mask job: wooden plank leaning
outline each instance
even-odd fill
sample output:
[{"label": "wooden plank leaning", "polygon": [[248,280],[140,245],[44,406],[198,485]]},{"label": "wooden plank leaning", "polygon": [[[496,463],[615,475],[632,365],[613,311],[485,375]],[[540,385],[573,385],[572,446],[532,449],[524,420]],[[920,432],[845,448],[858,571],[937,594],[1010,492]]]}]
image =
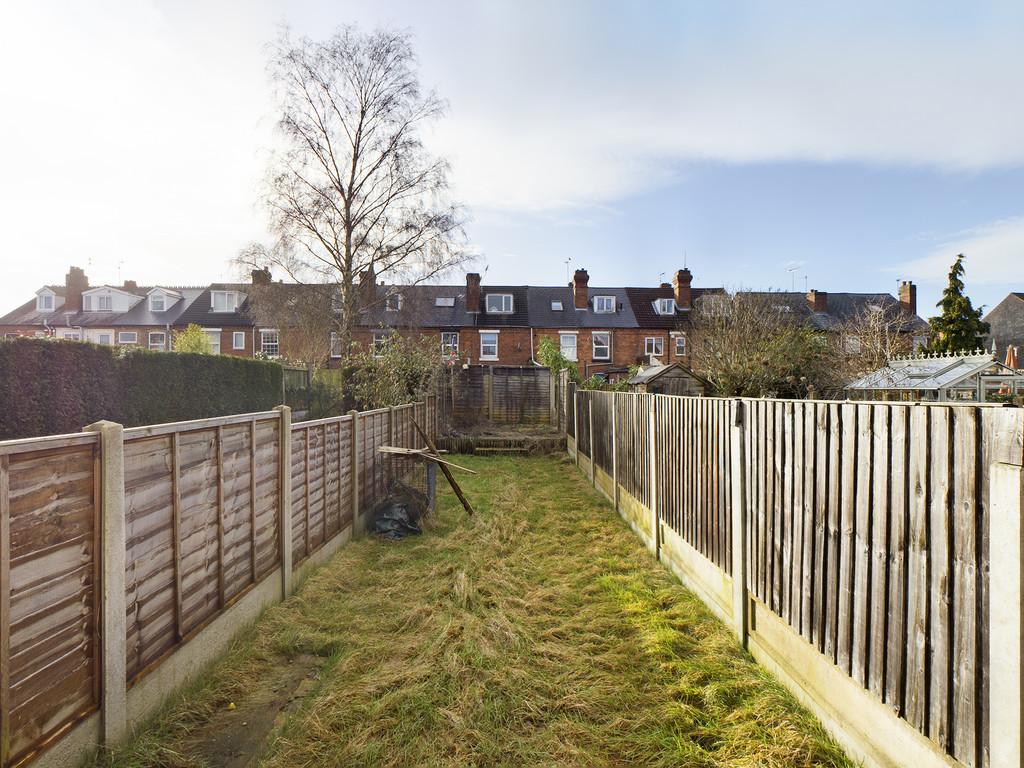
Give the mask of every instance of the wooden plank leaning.
[{"label": "wooden plank leaning", "polygon": [[[459,485],[452,474],[446,463],[438,462],[439,465],[447,481],[469,515],[473,515],[474,511]],[[433,454],[437,457],[438,451],[435,444],[422,428],[417,421],[413,420],[413,424],[419,434]]]}]

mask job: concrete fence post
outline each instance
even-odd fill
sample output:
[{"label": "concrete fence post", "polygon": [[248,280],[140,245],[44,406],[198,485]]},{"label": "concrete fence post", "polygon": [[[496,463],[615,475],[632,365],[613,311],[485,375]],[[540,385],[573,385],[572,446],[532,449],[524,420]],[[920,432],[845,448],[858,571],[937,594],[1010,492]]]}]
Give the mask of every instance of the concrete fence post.
[{"label": "concrete fence post", "polygon": [[100,538],[102,551],[93,555],[101,558],[101,594],[102,616],[97,618],[101,623],[102,694],[100,703],[103,743],[112,747],[124,739],[128,729],[127,706],[126,635],[126,537],[125,512],[123,426],[109,421],[100,421],[85,427],[84,431],[98,433],[100,454]]},{"label": "concrete fence post", "polygon": [[349,413],[352,419],[350,457],[351,471],[351,478],[350,482],[351,490],[352,516],[352,538],[360,538],[364,533],[364,527],[360,512],[360,477],[361,459],[360,455],[361,435],[360,415],[358,411],[352,409]]},{"label": "concrete fence post", "polygon": [[660,522],[659,518],[658,467],[657,432],[657,407],[658,395],[651,394],[650,399],[648,426],[649,432],[650,492],[649,496],[652,525],[652,542],[656,558],[660,561],[661,537]]},{"label": "concrete fence post", "polygon": [[1024,717],[1024,610],[1024,527],[1021,522],[1024,511],[1024,469],[1016,464],[994,463],[990,470],[990,535],[989,664],[991,669],[988,706],[990,727],[990,768],[1018,768],[1024,764],[1024,748],[1022,744]]},{"label": "concrete fence post", "polygon": [[746,439],[744,402],[737,398],[731,402],[732,415],[730,431],[731,449],[730,453],[731,505],[731,523],[732,585],[733,589],[732,612],[734,629],[742,646],[747,647],[749,629],[748,614],[749,600],[746,586],[747,542],[746,519]]},{"label": "concrete fence post", "polygon": [[292,488],[291,457],[292,433],[291,407],[282,404],[274,409],[279,412],[279,457],[280,461],[279,472],[279,538],[282,585],[282,600],[286,599],[292,594],[293,586]]}]

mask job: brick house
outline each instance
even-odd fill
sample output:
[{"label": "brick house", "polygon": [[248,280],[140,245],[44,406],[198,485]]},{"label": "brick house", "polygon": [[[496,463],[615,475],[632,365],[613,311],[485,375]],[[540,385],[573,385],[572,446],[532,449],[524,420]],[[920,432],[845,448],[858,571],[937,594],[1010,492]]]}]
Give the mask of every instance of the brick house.
[{"label": "brick house", "polygon": [[991,310],[983,319],[990,325],[990,331],[986,342],[998,359],[1005,359],[1007,346],[1014,346],[1024,351],[1024,292],[1012,292]]}]

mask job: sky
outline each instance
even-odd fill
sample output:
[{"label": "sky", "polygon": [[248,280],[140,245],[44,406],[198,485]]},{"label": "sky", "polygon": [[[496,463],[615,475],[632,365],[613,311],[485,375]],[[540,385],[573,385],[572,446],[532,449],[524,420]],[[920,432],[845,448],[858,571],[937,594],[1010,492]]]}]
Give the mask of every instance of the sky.
[{"label": "sky", "polygon": [[0,314],[30,299],[42,284],[62,283],[69,264],[84,267],[92,283],[197,284],[238,278],[231,259],[249,242],[268,238],[260,197],[274,135],[274,104],[266,71],[267,47],[284,24],[300,35],[323,39],[341,24],[405,29],[412,33],[423,84],[448,102],[448,114],[425,135],[429,148],[451,160],[452,193],[470,215],[467,233],[486,283],[562,284],[571,268],[588,268],[592,285],[654,285],[686,264],[697,286],[895,292],[899,279],[918,283],[920,314],[929,316],[956,253],[966,253],[967,290],[976,303],[990,307],[1024,286],[1024,2],[691,2],[327,0],[222,2],[138,0],[7,0],[0,11]]}]

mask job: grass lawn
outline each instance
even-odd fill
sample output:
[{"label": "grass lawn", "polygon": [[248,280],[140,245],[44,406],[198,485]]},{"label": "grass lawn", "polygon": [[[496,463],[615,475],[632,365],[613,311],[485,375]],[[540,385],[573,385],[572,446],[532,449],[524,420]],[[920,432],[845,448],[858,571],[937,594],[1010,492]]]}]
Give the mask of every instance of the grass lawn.
[{"label": "grass lawn", "polygon": [[481,472],[476,476],[459,475],[479,514],[469,519],[450,493],[441,494],[440,513],[427,522],[425,536],[394,543],[368,539],[348,545],[291,600],[270,610],[215,669],[169,706],[135,741],[116,753],[98,757],[95,765],[132,766],[262,765],[267,766],[846,766],[852,765],[814,718],[738,647],[729,631],[657,564],[620,519],[564,458],[460,457],[455,460]]}]

